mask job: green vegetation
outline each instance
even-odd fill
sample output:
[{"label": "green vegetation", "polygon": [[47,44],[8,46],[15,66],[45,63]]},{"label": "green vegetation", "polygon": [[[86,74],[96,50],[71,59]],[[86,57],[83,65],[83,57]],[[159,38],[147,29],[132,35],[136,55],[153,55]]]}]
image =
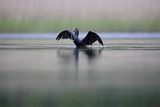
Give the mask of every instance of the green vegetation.
[{"label": "green vegetation", "polygon": [[119,32],[128,31],[132,32],[143,31],[156,31],[156,32],[160,31],[160,19],[159,19],[152,21],[143,20],[135,21],[114,20],[106,19],[89,20],[71,19],[65,19],[67,20],[59,19],[54,19],[50,20],[44,19],[31,19],[17,20],[11,19],[5,18],[7,19],[0,19],[0,31],[1,33],[10,32],[50,32],[59,31],[63,29],[71,29],[76,27],[80,29],[82,31],[94,30],[99,31],[121,31]]}]

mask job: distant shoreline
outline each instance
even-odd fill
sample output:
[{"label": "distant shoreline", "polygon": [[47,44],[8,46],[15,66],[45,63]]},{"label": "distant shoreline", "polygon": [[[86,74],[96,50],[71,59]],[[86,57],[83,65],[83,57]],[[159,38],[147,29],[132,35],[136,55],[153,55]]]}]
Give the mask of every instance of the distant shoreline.
[{"label": "distant shoreline", "polygon": [[0,17],[0,33],[40,33],[55,32],[59,32],[65,29],[70,29],[77,28],[82,32],[86,32],[90,30],[98,32],[160,32],[160,18],[159,18],[155,20],[133,20],[128,21],[124,20],[119,20],[103,18],[96,19],[92,20],[82,19],[67,19],[67,20],[59,18],[60,19],[26,19],[22,20],[16,19],[10,19],[6,18],[2,19]]}]

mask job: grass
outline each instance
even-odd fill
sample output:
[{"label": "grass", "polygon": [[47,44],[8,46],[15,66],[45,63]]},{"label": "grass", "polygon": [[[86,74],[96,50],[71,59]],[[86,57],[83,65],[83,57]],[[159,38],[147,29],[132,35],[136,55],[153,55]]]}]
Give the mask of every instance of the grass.
[{"label": "grass", "polygon": [[49,32],[60,31],[63,29],[71,29],[76,27],[80,29],[82,31],[94,30],[97,31],[114,31],[123,32],[127,31],[132,32],[137,32],[152,31],[159,32],[160,30],[160,19],[155,20],[151,21],[146,20],[130,21],[115,20],[107,19],[88,20],[72,19],[55,19],[50,20],[44,19],[33,19],[23,20],[11,19],[5,18],[7,19],[0,19],[0,31],[1,33],[10,32]]}]

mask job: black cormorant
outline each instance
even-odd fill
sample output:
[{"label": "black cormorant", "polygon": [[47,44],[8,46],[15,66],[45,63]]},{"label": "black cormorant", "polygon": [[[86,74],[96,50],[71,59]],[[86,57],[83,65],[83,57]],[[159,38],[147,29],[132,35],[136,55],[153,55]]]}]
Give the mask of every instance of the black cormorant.
[{"label": "black cormorant", "polygon": [[78,37],[79,35],[79,31],[77,28],[73,30],[65,30],[59,33],[59,34],[56,38],[56,40],[60,41],[58,40],[63,39],[69,39],[73,40],[73,41],[76,46],[76,47],[80,48],[78,47],[87,47],[87,45],[91,45],[96,41],[98,41],[102,46],[103,44],[103,42],[99,36],[99,35],[94,32],[90,31],[88,33],[86,36],[87,37],[84,37],[81,41]]}]

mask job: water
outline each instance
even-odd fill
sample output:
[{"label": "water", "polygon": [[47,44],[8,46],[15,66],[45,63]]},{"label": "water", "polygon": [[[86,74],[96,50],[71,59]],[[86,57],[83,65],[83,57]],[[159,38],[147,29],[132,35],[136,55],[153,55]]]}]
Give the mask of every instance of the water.
[{"label": "water", "polygon": [[[107,32],[99,33],[101,32],[97,33],[101,36],[101,38],[107,39],[120,38],[144,38],[142,39],[147,38],[160,38],[160,33],[158,32],[135,32],[137,33],[133,32],[132,33],[126,32],[116,32],[118,33],[112,32]],[[3,33],[5,34],[0,34],[0,39],[55,39],[58,34],[59,33],[43,33],[45,34],[41,33],[19,33],[21,34],[17,33],[14,34],[10,33]],[[82,38],[87,34],[87,32],[85,33],[80,33],[79,37]]]},{"label": "water", "polygon": [[39,106],[44,107],[48,106],[57,107],[104,107],[108,106],[115,107],[119,106],[120,107],[158,107],[160,104],[159,100],[160,98],[160,65],[160,43],[158,39],[155,40],[149,39],[132,40],[128,39],[104,40],[105,47],[97,45],[84,49],[77,49],[71,44],[62,44],[65,42],[60,40],[60,44],[55,41],[43,40],[35,41],[37,40],[14,40],[0,40],[0,103],[0,107],[7,107],[18,106],[22,107]]}]

